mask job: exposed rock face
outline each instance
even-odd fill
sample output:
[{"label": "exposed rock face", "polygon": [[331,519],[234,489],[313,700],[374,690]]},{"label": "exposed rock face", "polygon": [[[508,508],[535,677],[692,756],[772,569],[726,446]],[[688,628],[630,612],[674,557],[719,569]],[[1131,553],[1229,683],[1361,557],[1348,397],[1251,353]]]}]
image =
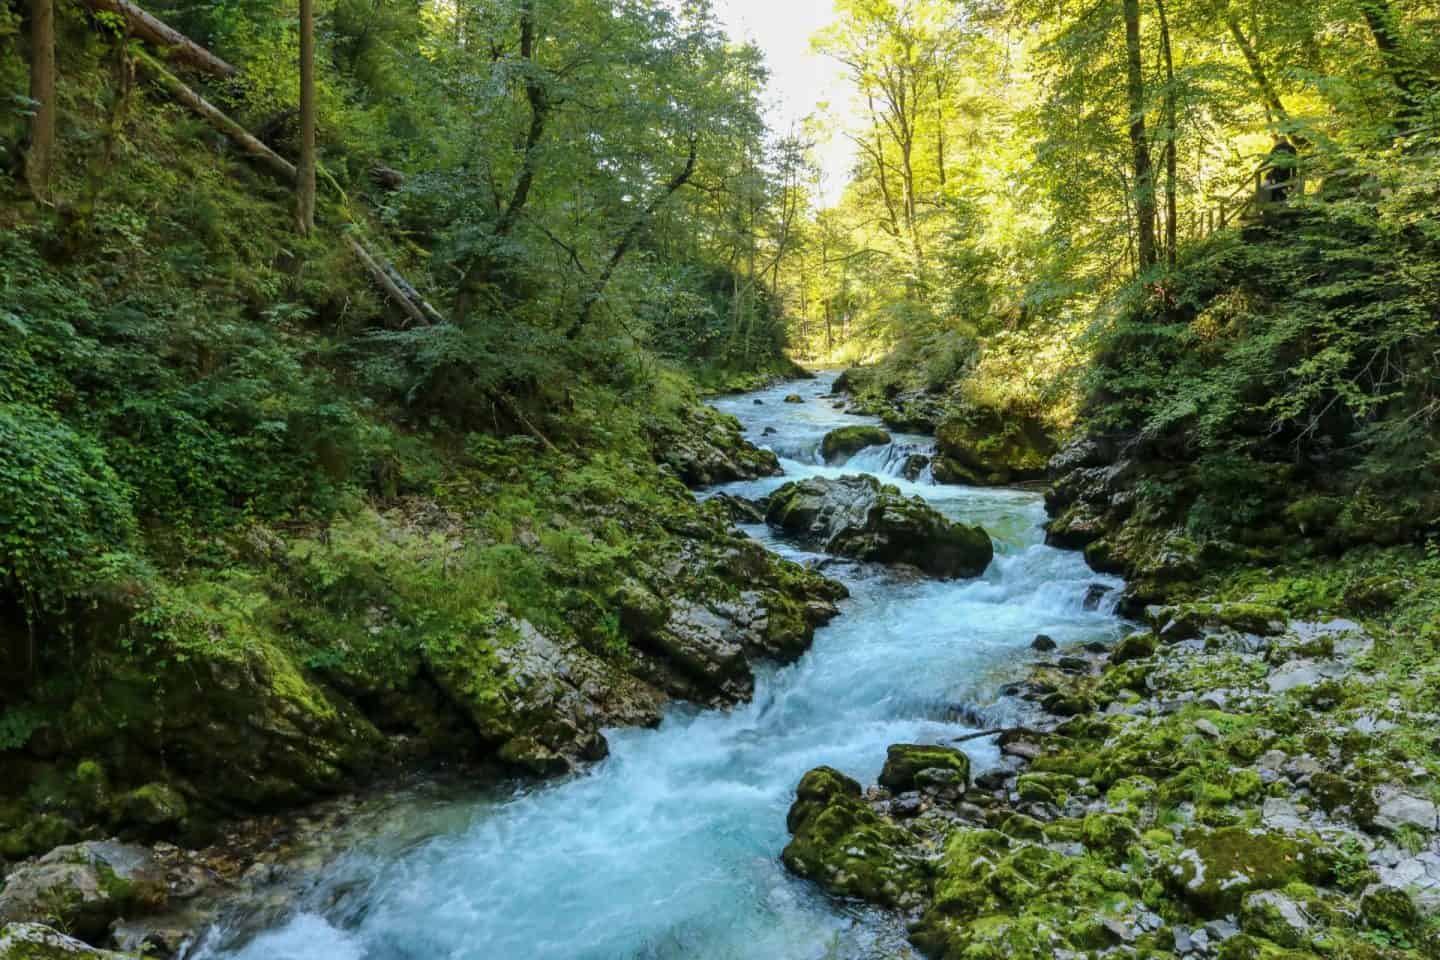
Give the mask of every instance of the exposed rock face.
[{"label": "exposed rock face", "polygon": [[97,939],[105,935],[112,922],[129,911],[155,910],[163,906],[167,896],[164,874],[147,848],[110,841],[59,847],[39,859],[19,866],[8,875],[0,892],[0,923],[24,923],[34,921],[53,922],[86,939]]},{"label": "exposed rock face", "polygon": [[866,425],[857,425],[838,428],[829,432],[823,439],[820,452],[825,461],[830,462],[842,457],[847,457],[867,447],[884,445],[891,442],[891,437],[888,432],[878,427]]},{"label": "exposed rock face", "polygon": [[758,448],[743,439],[741,425],[736,419],[705,406],[695,406],[680,413],[678,430],[670,421],[656,423],[651,430],[651,443],[656,459],[674,469],[683,482],[692,487],[706,486],[739,480],[778,475],[782,472],[777,458],[772,452]]},{"label": "exposed rock face", "polygon": [[837,479],[813,478],[783,486],[772,495],[766,517],[767,523],[827,552],[872,562],[910,564],[929,574],[947,578],[976,576],[983,572],[993,557],[993,546],[983,529],[949,521],[919,498],[905,498],[896,487],[884,485],[871,476],[850,476]]}]

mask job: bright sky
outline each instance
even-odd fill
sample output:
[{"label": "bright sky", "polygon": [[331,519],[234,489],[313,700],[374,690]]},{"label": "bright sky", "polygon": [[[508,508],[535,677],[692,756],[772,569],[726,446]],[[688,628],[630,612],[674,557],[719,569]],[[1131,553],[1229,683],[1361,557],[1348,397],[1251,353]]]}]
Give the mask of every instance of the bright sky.
[{"label": "bright sky", "polygon": [[[832,0],[714,0],[715,11],[733,39],[755,41],[764,53],[770,70],[768,123],[776,134],[787,134],[793,126],[798,131],[804,118],[815,112],[821,120],[816,153],[824,174],[824,202],[834,203],[846,182],[854,150],[834,120],[848,115],[852,90],[837,62],[811,51],[810,38],[834,19]],[[831,109],[820,115],[816,109],[826,103]]]}]

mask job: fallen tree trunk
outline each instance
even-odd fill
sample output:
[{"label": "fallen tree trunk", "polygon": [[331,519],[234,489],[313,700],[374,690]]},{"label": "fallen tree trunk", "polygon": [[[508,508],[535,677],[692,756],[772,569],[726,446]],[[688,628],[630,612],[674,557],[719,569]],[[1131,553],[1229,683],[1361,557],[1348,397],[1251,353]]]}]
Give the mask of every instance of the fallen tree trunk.
[{"label": "fallen tree trunk", "polygon": [[163,52],[168,60],[214,76],[228,78],[238,75],[238,69],[163,22],[127,0],[85,0],[92,11],[116,14],[125,20],[129,34],[145,41]]},{"label": "fallen tree trunk", "polygon": [[[298,172],[296,166],[277,153],[179,79],[153,57],[143,52],[137,52],[137,61],[143,70],[175,100],[190,109],[234,143],[249,157],[286,185],[292,186],[297,182]],[[351,233],[346,239],[349,246],[380,288],[415,322],[429,324],[442,322],[443,318],[398,271],[392,264],[372,252]]]}]

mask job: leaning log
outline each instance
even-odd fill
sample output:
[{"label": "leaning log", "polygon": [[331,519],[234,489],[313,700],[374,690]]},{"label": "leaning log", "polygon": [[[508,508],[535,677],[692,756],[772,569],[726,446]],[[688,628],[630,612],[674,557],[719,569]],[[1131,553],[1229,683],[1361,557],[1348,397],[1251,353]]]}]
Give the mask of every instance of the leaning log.
[{"label": "leaning log", "polygon": [[[293,186],[297,179],[297,168],[178,78],[154,57],[138,50],[136,56],[140,69],[178,102],[190,109],[234,143],[249,157],[286,185]],[[387,260],[374,254],[354,234],[347,234],[347,243],[377,284],[413,321],[423,324],[443,322],[443,318]]]},{"label": "leaning log", "polygon": [[127,0],[85,0],[93,11],[113,14],[123,18],[130,35],[145,41],[164,53],[167,60],[215,76],[226,78],[237,76],[239,70],[181,33]]}]

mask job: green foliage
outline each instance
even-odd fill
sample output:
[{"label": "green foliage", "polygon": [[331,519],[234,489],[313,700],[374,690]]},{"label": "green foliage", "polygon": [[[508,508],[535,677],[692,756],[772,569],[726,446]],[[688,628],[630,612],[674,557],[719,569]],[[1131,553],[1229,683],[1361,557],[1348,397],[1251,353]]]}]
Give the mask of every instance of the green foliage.
[{"label": "green foliage", "polygon": [[56,418],[27,404],[0,403],[0,484],[8,492],[0,509],[0,581],[22,597],[28,609],[57,606],[68,596],[95,591],[136,562],[131,552],[137,532],[130,487],[121,481],[106,461],[104,449],[93,439],[77,433]]}]

